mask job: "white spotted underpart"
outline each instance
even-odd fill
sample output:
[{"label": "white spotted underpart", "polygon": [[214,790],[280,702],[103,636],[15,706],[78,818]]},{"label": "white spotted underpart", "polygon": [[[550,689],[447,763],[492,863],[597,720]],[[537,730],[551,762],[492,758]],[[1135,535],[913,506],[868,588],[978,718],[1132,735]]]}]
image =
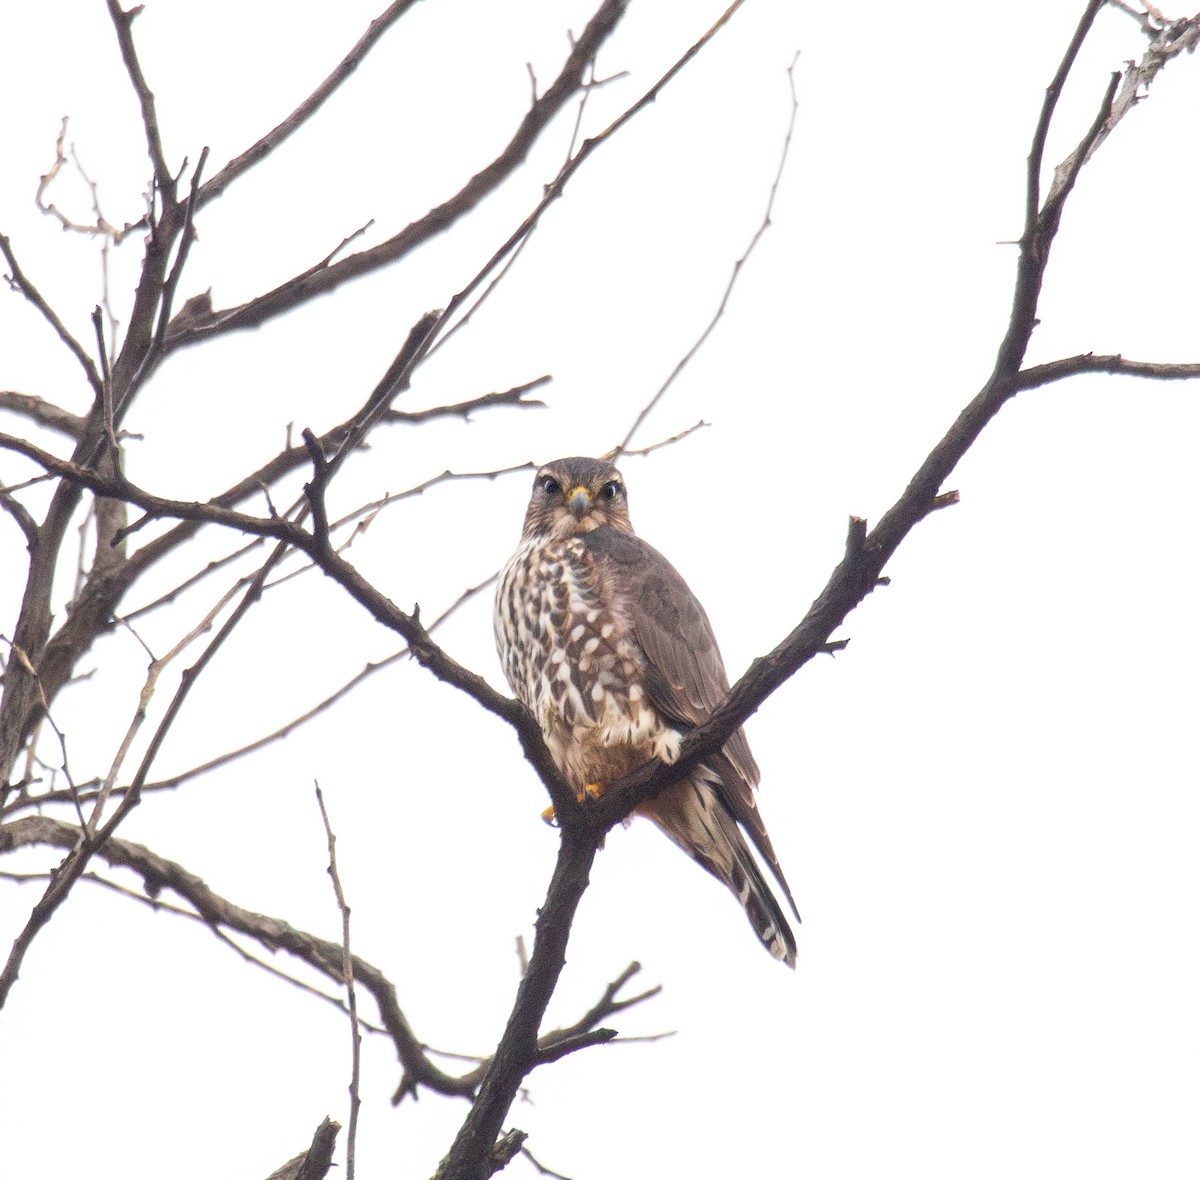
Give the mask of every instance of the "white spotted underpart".
[{"label": "white spotted underpart", "polygon": [[582,539],[550,540],[535,538],[524,542],[499,576],[494,623],[498,648],[511,689],[538,720],[552,756],[571,786],[580,792],[587,784],[612,782],[653,756],[672,762],[678,754],[680,732],[663,722],[647,702],[643,682],[645,658],[627,622],[605,602],[602,580]]}]

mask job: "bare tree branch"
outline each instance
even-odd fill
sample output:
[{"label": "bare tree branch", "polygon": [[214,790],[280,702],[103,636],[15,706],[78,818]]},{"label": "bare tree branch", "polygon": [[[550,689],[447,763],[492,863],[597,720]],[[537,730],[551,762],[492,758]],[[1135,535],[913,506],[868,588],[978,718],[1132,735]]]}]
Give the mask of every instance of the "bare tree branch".
[{"label": "bare tree branch", "polygon": [[394,0],[382,13],[371,21],[366,31],[322,83],[281,123],[228,163],[210,180],[203,185],[198,195],[197,206],[202,207],[223,194],[230,185],[264,159],[310,119],[336,90],[353,74],[387,31],[413,6],[416,0]]},{"label": "bare tree branch", "polygon": [[350,1113],[347,1133],[346,1180],[353,1180],[356,1166],[355,1154],[358,1118],[361,1101],[359,1092],[361,1059],[361,1035],[359,1027],[353,960],[350,947],[350,908],[346,901],[337,867],[335,838],[319,784],[315,788],[317,801],[326,835],[329,858],[328,870],[342,922],[342,982],[346,990],[351,1046],[351,1076],[349,1086]]},{"label": "bare tree branch", "polygon": [[549,1177],[553,1180],[571,1180],[571,1178],[548,1167],[540,1162],[524,1145],[521,1149],[521,1153],[530,1163],[540,1175]]},{"label": "bare tree branch", "polygon": [[324,1180],[332,1166],[333,1152],[340,1125],[326,1117],[319,1126],[307,1151],[301,1153],[272,1173],[266,1180]]},{"label": "bare tree branch", "polygon": [[490,393],[460,402],[417,411],[405,411],[390,409],[382,415],[381,421],[416,424],[447,417],[459,417],[467,421],[478,410],[504,406],[523,408],[544,408],[545,402],[527,399],[526,394],[552,381],[551,375],[544,375],[531,381],[504,391]]},{"label": "bare tree branch", "polygon": [[154,170],[155,184],[166,200],[173,203],[175,199],[175,180],[165,158],[153,95],[146,80],[136,53],[131,30],[133,21],[142,10],[140,5],[127,11],[122,10],[117,0],[106,0],[110,16],[116,32],[122,58],[140,106],[148,153]]},{"label": "bare tree branch", "polygon": [[235,308],[214,311],[207,320],[197,319],[183,330],[168,334],[165,351],[169,352],[228,331],[254,327],[321,294],[328,293],[345,282],[394,263],[431,238],[445,231],[478,205],[524,162],[533,144],[581,84],[585,70],[624,14],[627,0],[604,0],[574,45],[557,79],[530,108],[501,154],[468,181],[459,192],[386,241],[326,266],[315,267],[269,292]]},{"label": "bare tree branch", "polygon": [[[531,226],[506,259],[495,276],[489,280],[486,287],[442,334],[428,352],[431,356],[447,345],[449,341],[467,326],[477,312],[511,271],[529,243],[536,229],[536,224]],[[627,75],[624,71],[600,81],[595,78],[594,58],[587,66],[581,83],[582,95],[577,107],[576,117],[563,167],[569,165],[579,139],[585,110],[592,91],[609,82]],[[529,68],[532,87],[532,101],[537,102],[537,81],[530,64]],[[492,267],[488,266],[487,273],[491,272]]]},{"label": "bare tree branch", "polygon": [[1200,377],[1200,362],[1179,363],[1146,362],[1127,359],[1119,354],[1097,355],[1089,353],[1061,359],[1023,369],[1012,378],[1012,387],[1015,392],[1042,386],[1071,376],[1090,373],[1099,373],[1134,376],[1159,380],[1180,380]]},{"label": "bare tree branch", "polygon": [[[47,641],[35,628],[49,629],[48,603],[41,591],[50,584],[53,554],[48,543],[39,549],[38,568],[31,571],[29,586],[39,588],[38,612],[23,612],[27,650],[40,653],[39,670],[47,696],[52,700],[114,613],[126,592],[146,570],[195,535],[203,522],[186,519],[113,568],[103,567],[102,576],[89,578],[58,632]],[[287,449],[213,500],[216,505],[230,507],[261,493],[262,489],[302,466],[309,457],[305,445]],[[385,420],[405,421],[404,417],[389,418],[387,401],[380,394],[397,375],[391,372],[376,388],[363,407],[347,421],[327,432],[319,441],[325,451],[344,450],[349,437],[360,437],[368,408],[374,405]],[[546,380],[541,378],[513,389],[484,395],[450,406],[415,412],[413,417],[431,419],[446,414],[465,417],[475,410],[505,405],[525,405],[524,394]],[[28,728],[33,700],[18,678],[10,686],[14,702],[0,709],[0,729],[9,725],[7,745],[0,745],[0,755],[9,750],[13,758]],[[48,538],[65,526],[79,493],[74,483],[57,492]],[[410,344],[400,351],[410,372],[412,360]],[[87,444],[81,441],[76,454],[87,454]],[[0,773],[0,797],[8,775]],[[4,771],[4,759],[0,756],[0,772]],[[20,630],[14,640],[22,643]],[[222,563],[210,564],[210,572]]]},{"label": "bare tree branch", "polygon": [[0,408],[23,416],[37,424],[59,432],[76,441],[82,436],[85,420],[38,396],[12,391],[0,390]]},{"label": "bare tree branch", "polygon": [[524,750],[550,792],[557,807],[578,808],[578,804],[549,755],[536,722],[520,703],[497,692],[485,680],[448,657],[429,637],[416,612],[410,615],[400,610],[365,579],[325,541],[285,518],[257,518],[215,505],[172,501],[145,492],[121,477],[106,477],[51,455],[19,438],[0,434],[0,449],[11,449],[26,455],[62,477],[98,494],[126,500],[152,515],[221,524],[253,535],[268,536],[306,553],[323,571],[338,580],[377,620],[401,634],[420,663],[440,678],[467,693],[489,711],[509,722],[517,731]]},{"label": "bare tree branch", "polygon": [[[295,929],[282,920],[245,910],[214,893],[200,878],[142,845],[115,837],[100,846],[95,853],[111,866],[128,868],[143,878],[148,894],[156,895],[167,887],[186,900],[208,924],[232,930],[250,937],[269,949],[282,949],[337,983],[342,980],[342,946]],[[397,1003],[393,986],[378,969],[355,954],[353,961],[354,976],[375,998],[385,1027],[395,1043],[400,1062],[415,1081],[452,1096],[471,1092],[452,1076],[444,1073],[429,1061]],[[80,829],[45,816],[28,816],[0,826],[0,853],[19,847],[40,844],[71,850],[79,841]]]},{"label": "bare tree branch", "polygon": [[622,440],[604,457],[611,462],[622,454],[631,453],[627,449],[634,436],[674,382],[704,345],[723,316],[743,268],[770,226],[776,197],[788,159],[799,108],[794,73],[799,56],[798,51],[786,71],[791,98],[791,109],[778,164],[770,189],[762,220],[752,236],[745,250],[735,263],[715,312],[701,333],[676,365],[663,383],[638,414]]},{"label": "bare tree branch", "polygon": [[[343,982],[343,945],[319,938],[291,926],[283,920],[245,910],[213,892],[199,877],[140,844],[113,836],[95,854],[111,866],[131,870],[142,878],[148,895],[154,899],[166,888],[186,900],[213,930],[228,929],[252,939],[271,950],[283,950],[335,982]],[[393,985],[379,969],[356,954],[350,958],[355,979],[372,995],[404,1071],[404,1078],[392,1102],[398,1102],[422,1086],[449,1097],[471,1097],[487,1062],[459,1078],[446,1073],[434,1065],[399,1006]],[[26,816],[0,826],[0,854],[22,847],[43,845],[71,850],[80,839],[80,828],[45,816]],[[547,1034],[534,1048],[534,1054],[551,1049],[566,1036],[579,1036],[595,1027],[593,1023],[657,995],[658,987],[621,1001],[616,992],[635,972],[633,964],[605,989],[604,995],[582,1019],[566,1029]]]},{"label": "bare tree branch", "polygon": [[599,843],[588,836],[581,839],[564,823],[554,873],[536,924],[536,934],[529,966],[520,983],[512,1011],[496,1053],[488,1067],[474,1103],[438,1173],[439,1180],[484,1180],[493,1173],[492,1151],[520,1083],[533,1065],[538,1052],[537,1032],[565,962],[566,947],[573,918],[588,881]]},{"label": "bare tree branch", "polygon": [[0,485],[0,508],[13,518],[24,535],[27,548],[31,551],[37,546],[39,537],[38,525],[26,507],[13,495],[12,489]]},{"label": "bare tree branch", "polygon": [[[209,149],[204,146],[192,174],[189,194],[182,211],[182,224],[179,231],[175,260],[165,278],[159,299],[157,322],[152,342],[143,361],[143,368],[150,369],[162,353],[163,345],[171,320],[173,302],[192,244],[195,239],[194,218],[198,205],[199,185],[208,159]],[[129,380],[130,394],[135,393],[139,383],[138,374]]]},{"label": "bare tree branch", "polygon": [[[370,662],[358,673],[312,707],[271,732],[240,747],[221,754],[166,779],[143,784],[142,793],[174,789],[195,778],[201,776],[283,739],[336,704],[374,674],[391,666],[410,654],[406,645],[398,651],[377,661]],[[7,806],[2,814],[11,814],[31,806],[41,806],[70,800],[70,792],[48,791],[37,795],[22,797]],[[494,584],[497,576],[493,574],[482,582],[465,590],[427,629],[431,633],[464,604]],[[93,797],[87,790],[80,790],[80,798],[85,805]],[[113,788],[112,797],[121,797],[127,788]]]},{"label": "bare tree branch", "polygon": [[[701,420],[665,439],[660,440],[641,448],[625,449],[621,453],[627,456],[646,456],[656,451],[681,441],[699,430],[709,427],[711,423]],[[608,455],[604,456],[608,460]]]},{"label": "bare tree branch", "polygon": [[[1123,117],[1145,96],[1154,80],[1167,63],[1185,50],[1192,52],[1200,41],[1200,12],[1190,18],[1168,21],[1159,13],[1156,18],[1162,23],[1156,26],[1147,14],[1130,13],[1140,23],[1150,42],[1139,63],[1128,62],[1121,86],[1114,99],[1103,125],[1094,137],[1060,164],[1055,175],[1055,184],[1071,172],[1075,172],[1087,162]],[[1112,6],[1130,12],[1125,5],[1108,0]]]},{"label": "bare tree branch", "polygon": [[[148,149],[154,163],[160,212],[152,223],[124,343],[110,370],[101,374],[38,293],[21,274],[6,238],[0,244],[13,270],[13,281],[40,309],[84,368],[93,392],[93,406],[75,446],[72,463],[86,468],[106,454],[115,479],[121,481],[116,426],[132,404],[141,384],[160,359],[161,329],[169,314],[172,291],[186,257],[194,202],[191,197],[181,205],[175,198],[176,183],[164,160],[151,91],[147,86],[133,46],[130,26],[139,9],[124,12],[114,0],[107,1],[126,67],[141,104]],[[37,669],[40,685],[20,666],[6,677],[0,707],[0,795],[6,795],[15,762],[38,717],[38,691],[51,698],[65,680],[71,664],[56,666],[45,658],[51,623],[50,599],[62,541],[80,497],[81,484],[66,479],[57,486],[30,560],[21,610],[13,640]],[[108,618],[82,613],[68,622],[91,644]],[[111,561],[97,561],[81,598],[113,571]],[[15,976],[0,975],[8,987]],[[70,889],[68,873],[63,879],[63,890]],[[177,266],[167,272],[174,251]]]},{"label": "bare tree branch", "polygon": [[[0,1008],[5,1004],[29,947],[59,909],[86,868],[91,856],[99,849],[138,802],[148,771],[199,674],[259,597],[267,575],[288,549],[290,536],[309,539],[309,547],[326,558],[337,557],[330,548],[323,499],[326,484],[388,406],[397,392],[407,388],[410,373],[420,356],[436,317],[428,314],[414,327],[402,349],[328,461],[312,431],[305,431],[305,440],[315,472],[305,491],[314,519],[314,533],[308,534],[296,523],[272,516],[268,522],[285,530],[267,532],[279,542],[248,588],[242,600],[192,668],[188,669],[153,735],[132,782],[102,830],[86,829],[83,837],[63,861],[14,943],[0,976]],[[90,483],[80,474],[88,469],[44,455],[48,462],[59,464],[57,473],[68,477],[66,485],[86,486],[104,496],[109,492],[103,485],[123,489],[111,499],[138,504],[149,513],[155,506],[130,493],[130,484],[114,461],[111,472],[96,476],[102,483]],[[130,398],[145,366],[155,354],[156,346],[148,337],[149,320],[145,312],[159,302],[169,308],[169,294],[143,301],[142,364],[126,378]],[[138,296],[146,292],[152,279],[163,282],[167,253],[153,236],[147,249],[156,259],[156,272],[144,270]],[[35,686],[43,711],[49,706],[39,678],[23,646],[14,644],[26,673],[25,692]],[[100,407],[102,421],[112,422],[109,378],[106,371]],[[192,202],[190,197],[182,225],[185,248]],[[108,781],[97,799],[95,819],[112,784]],[[16,732],[11,713],[7,718],[10,735]],[[43,596],[40,615],[48,622]],[[175,216],[178,207],[168,206],[168,214]]]},{"label": "bare tree branch", "polygon": [[1106,0],[1089,0],[1059,68],[1047,89],[1033,137],[1027,168],[1025,215],[1009,327],[998,351],[993,377],[1010,376],[1019,369],[1036,321],[1036,311],[1051,245],[1058,229],[1062,208],[1091,144],[1097,142],[1105,119],[1109,112],[1119,75],[1113,76],[1096,122],[1071,158],[1077,161],[1073,167],[1060,166],[1061,182],[1058,174],[1044,205],[1041,200],[1041,175],[1046,142],[1057,103],[1068,76],[1096,16]]},{"label": "bare tree branch", "polygon": [[[192,667],[186,670],[164,716],[155,730],[131,784],[112,815],[99,832],[90,825],[84,829],[56,871],[41,899],[35,905],[24,927],[15,940],[0,975],[0,1009],[4,1005],[18,977],[23,961],[33,942],[64,902],[86,868],[92,856],[110,840],[114,831],[139,802],[141,788],[164,740],[197,678],[257,598],[261,583],[252,585],[235,610]],[[97,799],[93,820],[97,820],[105,798],[103,789]],[[270,558],[260,573],[264,580],[272,564]],[[35,669],[28,672],[41,691]],[[43,710],[48,707],[42,694]],[[276,554],[283,552],[281,546],[276,548]]]},{"label": "bare tree branch", "polygon": [[49,305],[36,287],[23,272],[12,249],[10,239],[0,233],[0,250],[3,254],[10,270],[7,280],[11,288],[21,294],[31,303],[54,330],[62,342],[75,357],[95,395],[101,397],[102,382],[93,362],[81,345],[68,330],[58,315]]},{"label": "bare tree branch", "polygon": [[[216,939],[235,953],[244,961],[330,1005],[347,1015],[349,1010],[342,1000],[254,955],[221,928],[209,924],[194,910],[167,902],[158,897],[125,886],[94,871],[87,871],[80,875],[80,881],[96,885],[158,912],[168,913],[206,926]],[[49,872],[34,872],[24,873],[0,872],[0,879],[23,884],[36,881],[47,882],[53,878]],[[360,1015],[357,1020],[361,1028],[374,1034],[387,1034],[385,1029],[365,1019]],[[641,1038],[620,1038],[623,1041]]]}]

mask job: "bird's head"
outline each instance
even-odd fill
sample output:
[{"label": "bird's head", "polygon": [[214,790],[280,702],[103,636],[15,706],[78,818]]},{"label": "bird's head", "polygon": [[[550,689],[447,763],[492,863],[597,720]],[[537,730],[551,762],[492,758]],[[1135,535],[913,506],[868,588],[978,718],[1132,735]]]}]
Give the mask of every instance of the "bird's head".
[{"label": "bird's head", "polygon": [[523,535],[566,539],[606,526],[632,531],[624,480],[619,471],[609,463],[587,457],[571,457],[557,460],[542,466],[537,473],[525,519]]}]

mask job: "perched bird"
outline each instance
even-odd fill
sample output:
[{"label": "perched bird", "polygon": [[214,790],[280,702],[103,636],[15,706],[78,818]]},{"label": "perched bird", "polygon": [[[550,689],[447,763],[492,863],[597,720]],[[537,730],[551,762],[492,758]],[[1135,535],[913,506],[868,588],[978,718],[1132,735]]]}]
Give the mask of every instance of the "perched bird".
[{"label": "perched bird", "polygon": [[[549,463],[537,472],[519,547],[500,574],[493,619],[499,655],[512,690],[537,719],[557,767],[582,801],[654,757],[673,762],[685,732],[708,719],[730,688],[724,665],[704,609],[670,562],[632,531],[624,479],[611,463],[576,456]],[[796,943],[783,911],[745,842],[746,833],[772,871],[794,913],[795,905],[753,798],[760,775],[741,728],[692,774],[636,809],[736,895],[760,941],[774,957],[795,967]]]}]

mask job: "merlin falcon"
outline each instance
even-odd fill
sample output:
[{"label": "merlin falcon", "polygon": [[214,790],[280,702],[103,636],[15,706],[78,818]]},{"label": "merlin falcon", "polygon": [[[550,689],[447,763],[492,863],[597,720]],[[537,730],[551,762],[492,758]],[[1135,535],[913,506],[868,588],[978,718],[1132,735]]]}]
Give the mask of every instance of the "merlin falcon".
[{"label": "merlin falcon", "polygon": [[[499,576],[494,621],[498,649],[511,689],[537,720],[556,765],[582,801],[651,759],[676,760],[683,735],[708,719],[729,692],[726,672],[706,612],[671,563],[633,532],[623,477],[612,464],[590,458],[572,457],[546,464],[537,472],[520,545]],[[795,967],[796,942],[784,913],[746,843],[745,832],[766,862],[794,912],[796,908],[753,797],[760,773],[740,728],[692,774],[635,809],[736,895],[760,941],[774,957]]]}]

